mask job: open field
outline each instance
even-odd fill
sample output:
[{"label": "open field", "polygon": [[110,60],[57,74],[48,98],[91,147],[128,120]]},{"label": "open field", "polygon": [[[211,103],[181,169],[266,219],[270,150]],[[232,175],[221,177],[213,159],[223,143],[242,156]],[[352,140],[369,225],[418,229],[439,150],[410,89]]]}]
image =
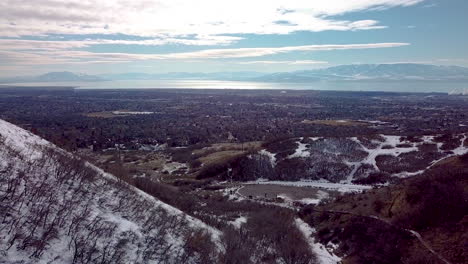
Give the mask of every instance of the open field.
[{"label": "open field", "polygon": [[304,120],[300,123],[305,124],[315,124],[320,125],[339,126],[363,126],[367,125],[367,123],[359,121],[347,120]]},{"label": "open field", "polygon": [[211,145],[211,146],[200,149],[195,149],[192,153],[197,156],[204,156],[208,155],[208,153],[237,150],[244,151],[253,150],[251,151],[259,150],[261,146],[262,142],[260,141],[252,141],[254,142],[236,143],[216,143]]},{"label": "open field", "polygon": [[141,112],[137,111],[121,110],[117,110],[115,111],[108,111],[96,112],[88,113],[84,114],[85,116],[95,118],[108,118],[121,117],[125,117],[133,115],[143,115],[154,114],[154,112],[149,112],[145,111]]},{"label": "open field", "polygon": [[328,193],[321,191],[317,188],[303,187],[285,186],[270,184],[246,184],[238,191],[241,195],[246,197],[265,198],[269,199],[273,198],[282,197],[286,197],[291,200],[314,199],[319,199],[324,197],[328,195]]},{"label": "open field", "polygon": [[95,118],[112,118],[121,116],[123,115],[115,115],[110,111],[102,111],[104,112],[99,112],[85,113],[84,116]]},{"label": "open field", "polygon": [[207,165],[215,163],[220,163],[235,157],[245,154],[245,151],[233,150],[229,150],[227,151],[223,151],[212,153],[206,156],[199,158],[199,159],[203,164]]}]

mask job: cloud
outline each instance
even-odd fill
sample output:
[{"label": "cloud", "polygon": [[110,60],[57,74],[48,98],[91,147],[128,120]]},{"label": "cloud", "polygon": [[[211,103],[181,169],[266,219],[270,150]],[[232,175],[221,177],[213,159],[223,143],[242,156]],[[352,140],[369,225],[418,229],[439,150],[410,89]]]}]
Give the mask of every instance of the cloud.
[{"label": "cloud", "polygon": [[70,41],[33,40],[19,39],[0,39],[0,50],[59,50],[83,48],[98,45],[129,45],[152,46],[158,46],[170,44],[180,44],[197,46],[216,45],[227,45],[242,39],[241,37],[225,36],[208,36],[204,37],[191,39],[174,38],[156,39],[134,40],[121,40],[99,39],[92,40]]},{"label": "cloud", "polygon": [[439,6],[435,3],[430,3],[432,4],[427,4],[422,7],[424,8],[431,8]]},{"label": "cloud", "polygon": [[196,0],[120,0],[116,1],[84,0],[2,0],[0,4],[0,36],[7,37],[34,36],[45,36],[53,34],[122,34],[134,36],[153,37],[157,39],[181,39],[194,34],[199,42],[191,42],[186,40],[181,42],[190,45],[204,41],[209,45],[213,43],[228,43],[239,39],[229,39],[229,35],[236,34],[287,34],[299,31],[315,32],[329,30],[347,31],[352,30],[364,30],[384,28],[378,21],[366,19],[348,20],[339,17],[347,13],[410,6],[423,2],[424,0],[263,0]]},{"label": "cloud", "polygon": [[348,50],[363,49],[388,48],[406,46],[410,43],[373,43],[369,44],[352,44],[330,45],[316,45],[294,46],[283,47],[263,48],[248,48],[226,49],[211,49],[192,52],[175,53],[156,55],[157,57],[165,59],[212,59],[235,58],[258,57],[300,51],[298,52],[317,51]]},{"label": "cloud", "polygon": [[[368,49],[400,47],[409,45],[409,43],[379,43],[357,44],[323,45],[315,45],[276,47],[243,48],[231,49],[211,49],[189,52],[157,54],[114,53],[98,53],[81,50],[69,50],[69,48],[81,47],[76,43],[50,43],[39,45],[35,50],[29,46],[30,42],[23,42],[22,45],[18,45],[17,50],[0,50],[0,65],[8,65],[12,64],[21,65],[72,64],[103,63],[119,63],[150,60],[179,60],[183,61],[196,60],[250,58],[294,52],[345,50]],[[280,63],[295,64],[318,64],[327,62],[309,60],[291,61],[265,61],[238,62],[246,64],[257,64],[261,63],[266,64]]]},{"label": "cloud", "polygon": [[91,56],[87,58],[82,58],[71,56],[63,56],[52,53],[40,54],[21,52],[0,51],[0,66],[23,66],[46,65],[62,65],[85,64],[120,63],[124,63],[133,61],[130,56],[126,57],[122,56],[121,57],[115,56],[116,57],[108,56],[95,56],[94,58]]},{"label": "cloud", "polygon": [[450,65],[448,66],[456,65],[460,65],[458,66],[464,65],[468,65],[468,58],[431,58],[433,59],[421,60],[411,60],[391,61],[381,62],[381,64],[423,64],[442,65]]},{"label": "cloud", "polygon": [[468,66],[468,58],[451,58],[447,59],[436,59],[434,63],[436,64],[449,65],[453,65]]},{"label": "cloud", "polygon": [[329,63],[325,61],[305,60],[297,60],[295,61],[252,61],[238,62],[238,64],[247,64],[245,65],[252,64],[274,64],[293,65],[298,65],[317,64],[327,64]]}]

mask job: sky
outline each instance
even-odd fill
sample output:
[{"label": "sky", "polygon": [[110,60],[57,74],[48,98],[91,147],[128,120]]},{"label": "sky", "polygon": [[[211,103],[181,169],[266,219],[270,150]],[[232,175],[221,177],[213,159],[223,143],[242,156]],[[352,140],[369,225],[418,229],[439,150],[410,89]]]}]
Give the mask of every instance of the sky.
[{"label": "sky", "polygon": [[1,0],[0,5],[0,76],[34,75],[54,71],[68,71],[92,74],[143,72],[147,73],[186,72],[249,71],[272,72],[303,70],[347,64],[378,63],[398,63],[402,62],[447,65],[468,66],[468,15],[468,1],[463,0],[125,0]]}]

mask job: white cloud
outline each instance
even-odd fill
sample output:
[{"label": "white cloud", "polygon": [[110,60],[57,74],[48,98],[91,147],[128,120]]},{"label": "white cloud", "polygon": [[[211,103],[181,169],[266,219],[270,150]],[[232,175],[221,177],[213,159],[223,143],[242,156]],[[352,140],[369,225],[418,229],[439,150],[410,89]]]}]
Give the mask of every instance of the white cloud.
[{"label": "white cloud", "polygon": [[238,62],[238,64],[244,64],[248,65],[249,64],[273,64],[292,65],[298,65],[317,64],[328,64],[328,62],[324,61],[306,60],[286,61],[273,61],[269,60],[271,61],[252,61]]},{"label": "white cloud", "polygon": [[70,41],[31,40],[19,39],[0,39],[0,50],[52,50],[50,51],[59,50],[84,48],[96,45],[130,45],[153,46],[157,46],[169,44],[179,44],[199,46],[202,45],[228,45],[243,38],[239,37],[223,36],[208,36],[205,38],[185,39],[179,38],[152,39],[142,40],[118,40],[100,39],[92,40]]},{"label": "white cloud", "polygon": [[[235,49],[208,49],[190,52],[151,54],[113,53],[95,53],[83,50],[92,46],[103,45],[128,45],[157,46],[171,44],[199,46],[219,46],[229,45],[244,39],[237,34],[288,34],[299,31],[315,32],[328,30],[347,31],[385,28],[378,21],[365,18],[366,13],[362,13],[362,18],[351,20],[343,19],[341,15],[353,12],[376,10],[415,5],[426,0],[231,0],[44,0],[0,0],[0,65],[52,65],[102,63],[121,63],[152,60],[182,61],[197,60],[251,58],[294,52],[358,49],[387,48],[408,45],[407,43],[380,43],[337,45],[307,45],[303,46],[243,48]],[[119,36],[118,34],[134,36],[117,39],[101,36],[93,39],[77,40],[45,40],[53,37],[58,38],[62,35],[87,35],[91,34]],[[306,60],[281,62],[262,60],[245,63],[248,64],[275,64],[286,63],[292,65],[326,63],[320,61]],[[23,36],[35,36],[34,40],[20,38]]]},{"label": "white cloud", "polygon": [[[36,48],[31,47],[38,43],[25,41],[19,42],[16,49],[12,46],[8,46],[11,50],[2,50],[2,43],[0,40],[0,65],[9,65],[13,64],[20,65],[74,64],[97,63],[120,63],[136,61],[155,60],[181,60],[183,61],[196,60],[249,58],[296,52],[344,50],[369,49],[400,47],[410,45],[407,43],[380,43],[358,44],[324,45],[291,46],[283,47],[271,47],[249,48],[225,49],[211,49],[189,52],[158,54],[113,53],[97,53],[80,50],[69,50],[75,48],[80,47],[80,43],[69,42],[65,43],[40,42]],[[309,60],[291,61],[260,61],[242,62],[246,64],[256,64],[260,63],[267,64],[280,63],[297,64],[318,64],[327,62]]]},{"label": "white cloud", "polygon": [[259,57],[263,56],[280,54],[298,51],[321,51],[344,50],[367,49],[386,48],[406,46],[410,43],[373,43],[369,44],[352,44],[330,45],[316,45],[294,46],[283,47],[263,48],[248,48],[226,49],[211,49],[192,52],[174,53],[168,54],[154,55],[159,58],[164,59],[210,59],[233,58]]},{"label": "white cloud", "polygon": [[382,64],[421,64],[442,65],[451,66],[455,65],[460,66],[464,66],[464,67],[468,66],[468,58],[448,58],[450,59],[444,58],[431,58],[433,59],[421,60],[409,60],[393,61],[379,62]]},{"label": "white cloud", "polygon": [[206,41],[210,44],[228,44],[239,39],[230,39],[223,34],[287,34],[298,31],[353,30],[362,30],[382,28],[378,21],[366,19],[352,21],[341,19],[339,15],[357,11],[378,10],[415,5],[425,0],[268,0],[118,0],[114,1],[92,0],[1,0],[0,5],[0,36],[16,37],[27,35],[74,34],[122,34],[153,37],[159,39],[178,39],[195,34],[198,41]]},{"label": "white cloud", "polygon": [[437,6],[437,4],[435,3],[430,3],[432,4],[427,4],[422,7],[424,8],[432,8]]}]

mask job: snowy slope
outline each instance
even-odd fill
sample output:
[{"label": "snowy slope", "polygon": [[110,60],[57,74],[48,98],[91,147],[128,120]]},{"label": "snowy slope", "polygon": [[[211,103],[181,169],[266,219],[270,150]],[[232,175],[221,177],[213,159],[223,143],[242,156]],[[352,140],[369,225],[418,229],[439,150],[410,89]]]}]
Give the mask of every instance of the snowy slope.
[{"label": "snowy slope", "polygon": [[342,259],[332,253],[323,245],[315,241],[313,234],[315,233],[315,229],[312,228],[300,218],[295,219],[295,223],[304,236],[308,242],[310,246],[312,251],[316,253],[318,260],[320,264],[336,264],[341,263]]},{"label": "snowy slope", "polygon": [[206,233],[206,243],[212,243],[214,249],[222,233],[198,220],[124,183],[119,182],[112,176],[58,148],[50,143],[26,131],[0,119],[0,263],[187,263],[196,263],[202,256],[191,246],[189,237],[198,231]]},{"label": "snowy slope", "polygon": [[392,135],[376,135],[357,137],[327,137],[317,138],[305,137],[290,139],[279,143],[282,147],[278,148],[273,145],[266,149],[259,151],[258,155],[268,158],[271,162],[273,173],[263,172],[262,177],[271,181],[280,181],[284,182],[293,181],[301,181],[309,185],[313,181],[320,184],[327,183],[349,184],[361,181],[372,175],[381,175],[383,180],[393,177],[403,178],[420,174],[441,160],[456,155],[462,155],[468,152],[468,142],[466,134],[453,134],[451,135],[431,135],[407,137]]}]

